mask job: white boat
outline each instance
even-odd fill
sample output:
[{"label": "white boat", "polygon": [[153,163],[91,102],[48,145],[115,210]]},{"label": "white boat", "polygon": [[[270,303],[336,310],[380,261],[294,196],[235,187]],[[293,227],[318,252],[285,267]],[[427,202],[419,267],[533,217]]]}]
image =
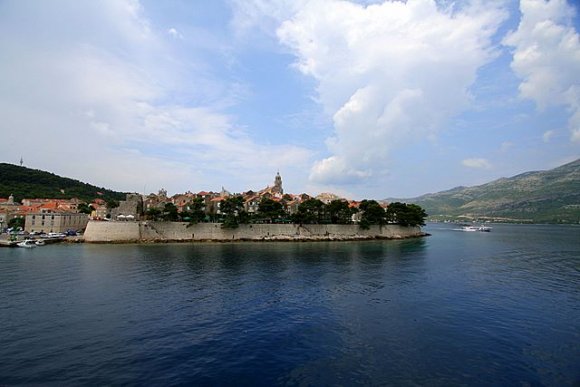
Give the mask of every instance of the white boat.
[{"label": "white boat", "polygon": [[36,247],[36,241],[31,239],[27,239],[18,243],[17,244],[18,247],[31,248]]},{"label": "white boat", "polygon": [[45,241],[43,240],[36,240],[35,243],[36,246],[43,246],[45,245]]},{"label": "white boat", "polygon": [[491,231],[491,227],[483,225],[479,226],[464,226],[460,229],[463,231],[472,232],[480,231],[478,232],[489,232]]}]

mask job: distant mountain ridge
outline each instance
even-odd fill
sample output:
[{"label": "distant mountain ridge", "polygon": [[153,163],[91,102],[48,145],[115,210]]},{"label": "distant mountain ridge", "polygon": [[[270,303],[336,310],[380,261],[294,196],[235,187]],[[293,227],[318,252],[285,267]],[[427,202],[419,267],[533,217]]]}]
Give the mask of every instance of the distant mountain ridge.
[{"label": "distant mountain ridge", "polygon": [[100,198],[106,201],[115,201],[124,200],[126,195],[125,193],[115,191],[95,186],[72,179],[59,176],[49,172],[28,168],[6,163],[0,163],[0,198],[7,198],[11,195],[14,195],[16,201],[20,201],[25,198],[40,198],[63,199],[77,198],[90,203],[94,198]]},{"label": "distant mountain ridge", "polygon": [[432,193],[409,199],[386,199],[386,201],[403,201],[420,205],[424,208],[432,219],[443,219],[464,217],[468,219],[490,219],[512,221],[519,221],[555,223],[580,223],[580,159],[574,161],[553,169],[545,171],[526,172],[509,178],[502,178],[482,185],[470,187],[457,187],[449,190],[436,193]]}]

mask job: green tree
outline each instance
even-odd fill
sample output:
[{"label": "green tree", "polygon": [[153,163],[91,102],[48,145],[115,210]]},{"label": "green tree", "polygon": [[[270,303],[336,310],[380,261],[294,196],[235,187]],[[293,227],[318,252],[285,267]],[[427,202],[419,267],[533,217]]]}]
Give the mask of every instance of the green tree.
[{"label": "green tree", "polygon": [[25,219],[22,217],[16,217],[11,219],[10,219],[7,224],[9,228],[16,229],[24,229],[25,223]]},{"label": "green tree", "polygon": [[402,226],[421,226],[425,224],[425,218],[428,216],[423,208],[415,204],[408,204],[399,202],[389,203],[386,213],[387,213],[387,219],[389,222],[398,224]]},{"label": "green tree", "polygon": [[172,203],[165,203],[162,213],[162,216],[163,220],[168,221],[177,221],[179,218],[178,210],[176,206]]},{"label": "green tree", "polygon": [[387,223],[386,217],[386,213],[382,206],[378,202],[374,200],[366,200],[366,199],[361,202],[358,209],[362,212],[361,217],[361,222],[360,224],[362,228],[367,228],[371,225],[383,225]]},{"label": "green tree", "polygon": [[424,209],[420,206],[415,204],[409,204],[408,207],[411,213],[411,220],[409,224],[412,226],[424,226],[425,224],[425,220],[428,216],[428,215]]},{"label": "green tree", "polygon": [[94,210],[94,208],[86,203],[80,203],[78,206],[78,212],[86,214],[91,214]]},{"label": "green tree", "polygon": [[184,220],[188,220],[190,224],[199,223],[205,219],[205,214],[204,210],[205,204],[203,198],[199,197],[195,197],[187,206],[187,210],[181,213]]},{"label": "green tree", "polygon": [[119,201],[112,199],[108,199],[110,200],[106,200],[106,205],[108,209],[111,209],[119,207]]},{"label": "green tree", "polygon": [[78,198],[83,201],[90,202],[97,197],[106,200],[112,199],[121,200],[125,198],[125,193],[117,192],[98,187],[75,180],[58,176],[52,173],[4,163],[0,163],[0,197],[7,197],[12,193],[18,202],[24,198],[44,198],[65,199]]},{"label": "green tree", "polygon": [[286,214],[284,207],[282,203],[269,198],[264,197],[261,200],[258,207],[258,214],[260,218],[267,220],[271,222],[275,220],[285,216]]},{"label": "green tree", "polygon": [[353,212],[349,206],[348,202],[344,200],[338,199],[330,202],[327,206],[328,213],[332,224],[350,224]]},{"label": "green tree", "polygon": [[147,218],[154,221],[158,220],[161,215],[161,210],[155,207],[151,207],[153,208],[149,208],[146,212]]},{"label": "green tree", "polygon": [[312,198],[306,200],[299,205],[296,213],[292,217],[293,223],[305,224],[326,223],[327,217],[326,205],[318,199]]},{"label": "green tree", "polygon": [[247,223],[249,218],[247,214],[244,210],[244,201],[242,196],[237,195],[235,196],[231,196],[227,198],[221,202],[220,210],[224,217],[222,225],[223,228],[237,228],[239,224],[243,223]]}]

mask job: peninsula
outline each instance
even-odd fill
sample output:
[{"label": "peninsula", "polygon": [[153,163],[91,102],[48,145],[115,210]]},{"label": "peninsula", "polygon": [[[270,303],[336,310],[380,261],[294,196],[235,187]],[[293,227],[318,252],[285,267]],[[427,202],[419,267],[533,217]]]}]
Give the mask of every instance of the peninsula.
[{"label": "peninsula", "polygon": [[[11,194],[7,199],[0,198],[0,229],[14,233],[19,231],[25,235],[46,233],[83,232],[85,242],[106,242],[233,241],[280,241],[394,239],[422,236],[421,228],[427,215],[423,209],[417,205],[398,202],[380,203],[374,200],[353,201],[328,193],[323,193],[314,197],[307,194],[291,194],[284,192],[280,172],[275,175],[273,184],[260,190],[232,193],[222,187],[220,192],[202,191],[196,193],[188,192],[169,197],[163,188],[156,194],[145,195],[134,193],[125,195],[125,200],[115,200],[119,193],[67,179],[60,181],[58,176],[44,172],[16,166],[10,166],[1,170],[5,172],[5,181],[18,189],[18,181],[34,179],[49,180],[69,188],[58,189],[59,198],[18,198]],[[67,190],[80,193],[79,188],[83,188],[83,198],[67,197]],[[94,199],[86,200],[94,189]],[[48,189],[55,191],[55,187],[43,187],[44,192]]]}]

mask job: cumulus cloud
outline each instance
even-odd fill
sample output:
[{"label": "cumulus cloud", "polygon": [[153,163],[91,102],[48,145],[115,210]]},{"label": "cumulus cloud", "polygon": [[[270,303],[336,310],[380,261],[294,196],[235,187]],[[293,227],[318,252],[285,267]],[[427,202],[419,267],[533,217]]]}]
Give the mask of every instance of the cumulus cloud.
[{"label": "cumulus cloud", "polygon": [[176,39],[181,39],[185,38],[183,36],[178,30],[174,28],[171,28],[167,30],[167,33],[171,36]]},{"label": "cumulus cloud", "polygon": [[462,161],[462,165],[469,168],[484,169],[490,169],[491,165],[488,160],[487,160],[483,158],[470,158]]},{"label": "cumulus cloud", "polygon": [[277,29],[279,41],[291,50],[297,58],[295,66],[300,72],[317,80],[317,98],[333,120],[335,132],[327,141],[330,156],[316,162],[311,171],[311,182],[332,184],[353,183],[384,171],[388,164],[388,156],[394,149],[407,143],[417,141],[437,133],[449,118],[463,110],[470,102],[469,88],[476,79],[478,69],[495,57],[490,39],[506,16],[502,10],[487,2],[484,8],[478,1],[457,9],[438,6],[434,0],[385,1],[379,4],[365,5],[347,1],[331,0],[316,0],[307,2]]},{"label": "cumulus cloud", "polygon": [[[224,184],[224,171],[233,175],[229,183],[246,186],[247,182],[237,180],[252,173],[259,174],[266,168],[271,174],[275,168],[299,165],[309,159],[310,153],[306,149],[289,145],[271,145],[258,143],[229,116],[220,110],[234,86],[206,78],[208,74],[185,71],[179,64],[187,60],[189,68],[202,68],[192,63],[192,58],[176,56],[164,39],[181,34],[176,30],[155,30],[144,15],[140,3],[134,0],[75,1],[56,1],[48,3],[21,0],[0,2],[0,85],[0,130],[2,137],[0,152],[6,161],[19,160],[21,153],[29,165],[84,180],[95,178],[94,183],[125,190],[142,190],[144,186],[164,185],[167,189],[182,190],[200,186],[207,188]],[[275,167],[264,164],[264,160],[276,160]],[[223,90],[223,96],[215,95],[215,90]],[[199,87],[213,82],[213,87]]]},{"label": "cumulus cloud", "polygon": [[520,96],[535,101],[539,108],[543,109],[549,106],[566,106],[570,113],[569,125],[572,141],[580,141],[580,37],[573,24],[574,10],[565,0],[521,0],[520,7],[522,15],[518,28],[504,39],[504,44],[513,48],[513,59],[511,65],[513,70],[522,81],[519,87]]},{"label": "cumulus cloud", "polygon": [[549,130],[545,132],[544,133],[542,137],[543,141],[543,142],[547,143],[550,142],[550,141],[555,134],[555,131],[553,130]]}]

